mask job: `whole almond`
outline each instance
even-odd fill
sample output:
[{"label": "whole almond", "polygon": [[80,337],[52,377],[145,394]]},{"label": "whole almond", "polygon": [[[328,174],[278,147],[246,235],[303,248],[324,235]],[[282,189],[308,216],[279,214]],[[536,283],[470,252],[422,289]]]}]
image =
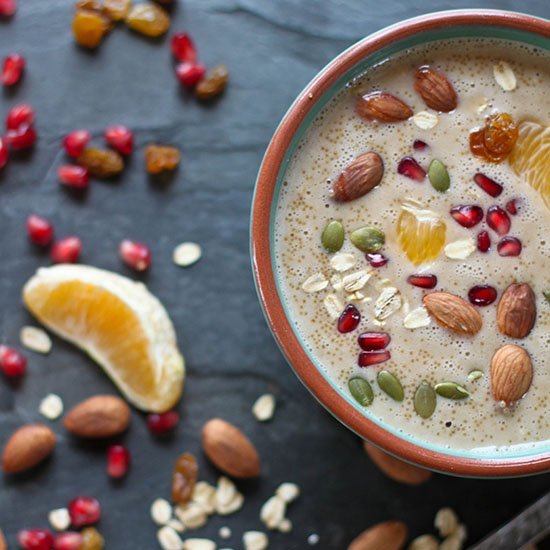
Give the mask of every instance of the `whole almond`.
[{"label": "whole almond", "polygon": [[416,90],[421,96],[428,107],[441,112],[449,112],[453,110],[457,107],[457,94],[452,85],[444,73],[438,70],[428,66],[420,66],[415,73],[415,81],[414,85]]},{"label": "whole almond", "polygon": [[98,395],[83,401],[70,410],[64,419],[63,423],[66,429],[73,434],[79,437],[88,438],[104,438],[114,436],[119,434],[126,430],[130,421],[130,410],[127,404],[121,399],[115,396],[109,395]]},{"label": "whole almond", "polygon": [[439,291],[430,293],[424,296],[423,302],[430,315],[441,325],[459,334],[474,335],[482,328],[482,319],[480,315],[474,307],[463,299],[448,292]]},{"label": "whole almond", "polygon": [[352,541],[347,550],[400,550],[404,545],[407,535],[407,527],[403,522],[397,521],[386,521],[375,525],[364,531]]},{"label": "whole almond", "polygon": [[424,469],[402,461],[366,442],[363,442],[364,449],[370,458],[381,471],[387,476],[397,482],[413,486],[419,485],[424,483],[430,479],[432,475],[430,471]]},{"label": "whole almond", "polygon": [[205,424],[202,431],[202,443],[203,449],[208,458],[222,471],[233,477],[240,478],[248,478],[260,476],[260,461],[259,456],[253,444],[237,427],[219,418],[213,418]]},{"label": "whole almond", "polygon": [[47,426],[42,424],[29,424],[20,428],[13,433],[7,442],[4,448],[2,458],[2,466],[5,473],[15,473],[30,469],[38,464],[48,457],[52,452],[56,443],[56,437],[52,430]]},{"label": "whole almond", "polygon": [[2,529],[0,529],[0,550],[7,550],[7,545]]},{"label": "whole almond", "polygon": [[508,405],[512,404],[522,398],[528,390],[531,384],[533,376],[533,369],[530,357],[526,350],[519,346],[512,344],[507,344],[498,349],[492,357],[490,372],[492,393],[495,400],[502,401]]},{"label": "whole almond", "polygon": [[515,338],[525,338],[531,331],[535,323],[536,317],[536,300],[534,292],[527,283],[514,283],[507,287],[500,299],[497,308],[497,325],[500,332],[505,335]]},{"label": "whole almond", "polygon": [[381,91],[376,91],[371,93],[358,97],[356,103],[356,113],[364,119],[382,122],[396,122],[406,120],[413,115],[413,111],[406,103],[389,92]]},{"label": "whole almond", "polygon": [[354,159],[341,173],[338,178],[334,183],[331,190],[333,199],[339,202],[345,202],[353,200],[365,195],[380,183],[384,173],[384,167],[382,159],[378,153],[374,152],[367,152]]}]

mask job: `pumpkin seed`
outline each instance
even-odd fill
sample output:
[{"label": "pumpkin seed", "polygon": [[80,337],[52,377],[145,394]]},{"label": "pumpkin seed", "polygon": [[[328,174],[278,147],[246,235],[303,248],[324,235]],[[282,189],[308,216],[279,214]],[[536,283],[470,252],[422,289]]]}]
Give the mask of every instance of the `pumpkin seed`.
[{"label": "pumpkin seed", "polygon": [[414,396],[414,408],[418,415],[425,419],[429,418],[434,413],[436,406],[437,396],[431,385],[428,382],[424,381],[418,386]]},{"label": "pumpkin seed", "polygon": [[354,377],[349,380],[348,385],[350,392],[356,401],[362,406],[368,406],[373,402],[374,396],[372,388],[368,381],[361,377]]},{"label": "pumpkin seed", "polygon": [[447,170],[445,166],[441,161],[435,159],[430,162],[428,172],[428,176],[431,184],[433,188],[437,191],[442,193],[447,191],[450,186],[450,178]]},{"label": "pumpkin seed", "polygon": [[366,226],[353,231],[350,235],[350,239],[353,245],[360,250],[366,253],[373,253],[379,251],[385,243],[385,233],[378,228],[370,226]]},{"label": "pumpkin seed", "polygon": [[402,386],[398,378],[390,372],[386,370],[383,370],[378,373],[377,377],[377,381],[380,388],[383,391],[387,394],[393,399],[400,402],[404,400],[404,391]]},{"label": "pumpkin seed", "polygon": [[436,393],[448,399],[458,400],[466,398],[470,396],[469,392],[464,388],[458,384],[454,382],[443,382],[435,385],[435,389]]},{"label": "pumpkin seed", "polygon": [[550,290],[546,291],[543,291],[543,294],[547,302],[550,304]]},{"label": "pumpkin seed", "polygon": [[329,222],[323,231],[321,238],[321,241],[324,248],[330,252],[338,252],[341,248],[343,244],[345,236],[343,225],[338,221],[334,220]]},{"label": "pumpkin seed", "polygon": [[472,370],[468,375],[468,380],[471,382],[475,381],[483,377],[483,372],[479,370]]}]

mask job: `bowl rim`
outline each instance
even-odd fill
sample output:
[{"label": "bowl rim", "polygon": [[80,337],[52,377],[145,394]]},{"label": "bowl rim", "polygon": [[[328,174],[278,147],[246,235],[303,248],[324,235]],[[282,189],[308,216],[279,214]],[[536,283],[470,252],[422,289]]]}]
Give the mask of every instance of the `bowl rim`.
[{"label": "bowl rim", "polygon": [[547,471],[550,467],[550,453],[502,459],[469,458],[438,452],[408,441],[388,431],[360,413],[333,388],[310,359],[300,343],[286,315],[278,292],[272,265],[270,236],[273,199],[285,155],[297,131],[316,101],[344,74],[366,57],[396,41],[424,32],[444,27],[479,25],[526,31],[546,37],[550,36],[550,24],[547,20],[526,14],[501,10],[466,9],[437,12],[415,17],[387,27],[364,38],[340,54],[319,72],[297,97],[278,126],[266,150],[256,182],[251,213],[251,258],[256,288],[265,317],[282,352],[297,376],[318,401],[342,423],[361,437],[385,451],[405,461],[448,474],[475,477],[506,477],[530,475]]}]

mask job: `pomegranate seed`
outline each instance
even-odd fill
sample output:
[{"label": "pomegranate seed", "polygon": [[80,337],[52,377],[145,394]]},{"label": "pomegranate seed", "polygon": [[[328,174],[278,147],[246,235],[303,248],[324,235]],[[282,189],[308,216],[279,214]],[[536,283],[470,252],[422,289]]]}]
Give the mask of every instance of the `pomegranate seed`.
[{"label": "pomegranate seed", "polygon": [[505,257],[514,257],[519,256],[522,250],[522,244],[520,240],[514,237],[508,236],[500,240],[497,246],[497,250],[500,256]]},{"label": "pomegranate seed", "polygon": [[413,142],[413,148],[416,150],[421,150],[421,151],[426,149],[429,147],[427,143],[421,140],[418,139]]},{"label": "pomegranate seed", "polygon": [[408,277],[407,280],[408,283],[414,286],[425,289],[432,289],[436,287],[438,281],[437,276],[430,274],[413,274]]},{"label": "pomegranate seed", "polygon": [[173,35],[171,42],[171,49],[174,56],[178,61],[182,62],[195,63],[197,59],[197,52],[194,44],[190,36],[186,33],[181,32]]},{"label": "pomegranate seed", "polygon": [[71,524],[75,527],[81,527],[91,525],[97,523],[101,516],[101,510],[100,503],[93,497],[82,496],[74,499],[68,504],[68,509],[71,520]]},{"label": "pomegranate seed", "polygon": [[4,61],[2,71],[2,83],[6,86],[12,86],[19,82],[25,66],[25,60],[20,54],[13,53],[4,58]]},{"label": "pomegranate seed", "polygon": [[177,411],[172,410],[164,413],[152,413],[147,416],[147,426],[152,433],[161,434],[172,431],[177,425],[179,423],[180,417]]},{"label": "pomegranate seed", "polygon": [[477,247],[480,252],[487,252],[490,248],[491,242],[489,234],[487,231],[483,230],[478,234],[477,239]]},{"label": "pomegranate seed", "polygon": [[348,304],[340,316],[338,320],[337,326],[339,333],[347,333],[352,331],[356,329],[360,322],[361,318],[361,314],[353,304]]},{"label": "pomegranate seed", "polygon": [[109,447],[107,451],[107,472],[109,477],[117,479],[124,477],[126,475],[129,468],[131,456],[129,451],[125,446],[117,444]]},{"label": "pomegranate seed", "polygon": [[53,546],[54,550],[79,550],[83,548],[84,542],[83,536],[80,533],[68,531],[68,532],[61,533],[56,536],[54,547]]},{"label": "pomegranate seed", "polygon": [[366,367],[371,366],[382,363],[388,361],[391,357],[391,353],[387,350],[379,350],[377,351],[364,351],[360,352],[358,360],[358,365],[361,367]]},{"label": "pomegranate seed", "polygon": [[92,137],[91,133],[87,130],[83,129],[78,129],[71,132],[65,136],[62,143],[65,150],[68,155],[72,157],[77,157],[82,153]]},{"label": "pomegranate seed", "polygon": [[9,346],[0,345],[0,369],[6,377],[12,379],[19,378],[25,374],[27,363],[26,359],[21,352],[16,349]]},{"label": "pomegranate seed", "polygon": [[27,219],[26,225],[29,238],[35,244],[43,246],[49,245],[53,239],[54,233],[53,225],[46,219],[32,213]]},{"label": "pomegranate seed", "polygon": [[518,211],[517,206],[517,201],[516,199],[512,199],[506,203],[506,210],[512,215],[517,215]]},{"label": "pomegranate seed", "polygon": [[421,182],[425,179],[426,175],[425,171],[418,163],[414,158],[410,157],[405,157],[399,162],[398,169],[398,173],[419,182]]},{"label": "pomegranate seed", "polygon": [[481,207],[473,205],[458,205],[460,206],[453,207],[450,212],[454,220],[462,226],[468,228],[474,227],[476,225],[482,220],[483,216],[483,211]]},{"label": "pomegranate seed", "polygon": [[368,253],[367,255],[366,253],[366,258],[370,265],[375,268],[381,267],[387,264],[389,260],[388,259],[387,257],[380,253]]},{"label": "pomegranate seed", "polygon": [[487,212],[486,220],[489,227],[502,236],[508,233],[510,229],[511,225],[511,221],[509,216],[503,209],[498,206],[494,205],[489,208]]},{"label": "pomegranate seed", "polygon": [[371,331],[373,332],[365,332],[360,334],[358,338],[358,343],[362,350],[367,351],[380,350],[385,348],[390,344],[391,338],[389,334],[385,332]]},{"label": "pomegranate seed", "polygon": [[80,239],[75,236],[69,236],[54,243],[50,254],[51,258],[54,263],[76,263],[80,256],[82,249],[82,244]]},{"label": "pomegranate seed", "polygon": [[5,17],[9,17],[15,14],[17,9],[17,5],[16,0],[0,0],[0,16]]},{"label": "pomegranate seed", "polygon": [[46,529],[26,529],[19,531],[17,536],[17,540],[20,547],[25,550],[51,550],[54,545],[54,538],[51,532]]},{"label": "pomegranate seed", "polygon": [[6,118],[6,129],[10,130],[16,130],[22,126],[31,126],[34,121],[34,110],[30,105],[26,104],[18,104],[10,109]]},{"label": "pomegranate seed", "polygon": [[145,244],[135,241],[125,239],[120,243],[119,250],[120,257],[128,266],[137,271],[144,271],[148,269],[151,263],[151,251]]},{"label": "pomegranate seed", "polygon": [[0,169],[4,167],[7,164],[8,160],[8,148],[4,140],[5,139],[0,138]]},{"label": "pomegranate seed", "polygon": [[474,177],[475,183],[482,189],[491,196],[495,198],[499,196],[502,193],[503,189],[502,185],[485,175],[481,173],[476,173]]},{"label": "pomegranate seed", "polygon": [[5,137],[6,142],[13,150],[23,150],[32,147],[36,141],[37,136],[33,127],[31,126],[22,125],[17,129],[11,129],[6,132]]},{"label": "pomegranate seed", "polygon": [[104,138],[108,145],[123,155],[128,155],[132,153],[134,145],[134,136],[132,131],[124,125],[116,125],[115,126],[111,126],[105,129]]},{"label": "pomegranate seed", "polygon": [[468,296],[471,303],[478,306],[487,306],[491,304],[496,300],[497,296],[497,290],[489,285],[478,285],[471,288],[468,293]]},{"label": "pomegranate seed", "polygon": [[187,88],[193,88],[203,79],[206,69],[204,65],[200,63],[183,62],[177,65],[176,70],[176,76],[182,85]]},{"label": "pomegranate seed", "polygon": [[75,165],[63,165],[59,167],[57,172],[59,181],[65,186],[77,189],[83,189],[87,188],[89,181],[89,173],[87,168]]}]

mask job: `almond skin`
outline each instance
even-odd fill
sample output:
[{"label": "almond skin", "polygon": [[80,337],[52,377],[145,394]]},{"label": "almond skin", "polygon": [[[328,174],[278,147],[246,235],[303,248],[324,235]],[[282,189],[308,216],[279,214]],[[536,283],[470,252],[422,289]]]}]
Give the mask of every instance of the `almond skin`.
[{"label": "almond skin", "polygon": [[482,318],[475,308],[470,304],[461,298],[448,292],[439,291],[430,293],[424,296],[423,302],[430,315],[441,325],[449,329],[458,334],[473,335],[480,331],[482,324]]},{"label": "almond skin", "polygon": [[56,437],[52,430],[47,426],[42,424],[30,424],[22,427],[15,431],[11,436],[4,447],[2,459],[2,466],[5,473],[18,473],[29,469],[37,465],[49,456],[52,452],[56,443]]},{"label": "almond skin", "polygon": [[512,344],[507,344],[498,349],[492,357],[490,372],[492,393],[495,400],[505,402],[508,406],[522,398],[528,391],[532,381],[533,375],[533,369],[530,357],[526,350],[519,346]]},{"label": "almond skin", "polygon": [[370,121],[387,122],[397,122],[406,120],[413,115],[413,111],[405,102],[388,92],[382,91],[377,91],[358,97],[356,103],[356,113],[363,118]]},{"label": "almond skin", "polygon": [[259,456],[253,444],[237,427],[219,418],[213,418],[205,424],[202,431],[202,442],[203,450],[209,459],[222,471],[235,478],[252,478],[260,475],[260,461]]},{"label": "almond skin", "polygon": [[428,107],[437,111],[444,112],[449,112],[456,109],[458,101],[456,91],[444,73],[438,70],[428,66],[420,66],[415,73],[415,81],[414,85],[416,90],[421,96]]},{"label": "almond skin", "polygon": [[505,335],[519,339],[524,338],[531,332],[536,320],[536,298],[534,292],[528,284],[524,283],[514,283],[507,287],[500,299],[497,308],[497,325],[500,332]]},{"label": "almond skin", "polygon": [[427,470],[402,461],[382,451],[376,447],[366,442],[363,442],[364,450],[377,467],[387,476],[397,482],[413,486],[419,485],[428,481],[432,476],[431,472]]},{"label": "almond skin", "polygon": [[365,195],[380,183],[384,173],[384,167],[382,159],[376,152],[367,152],[354,159],[342,172],[334,183],[331,190],[333,200],[340,202],[347,202],[358,198]]},{"label": "almond skin", "polygon": [[348,547],[348,550],[402,550],[407,536],[407,527],[403,522],[397,521],[388,521],[379,523],[362,532],[359,536],[354,539]]},{"label": "almond skin", "polygon": [[107,395],[98,395],[85,400],[71,409],[64,419],[63,423],[66,429],[74,435],[84,438],[105,438],[114,436],[119,434],[126,430],[130,421],[130,410],[127,404],[121,399],[115,396]]}]

